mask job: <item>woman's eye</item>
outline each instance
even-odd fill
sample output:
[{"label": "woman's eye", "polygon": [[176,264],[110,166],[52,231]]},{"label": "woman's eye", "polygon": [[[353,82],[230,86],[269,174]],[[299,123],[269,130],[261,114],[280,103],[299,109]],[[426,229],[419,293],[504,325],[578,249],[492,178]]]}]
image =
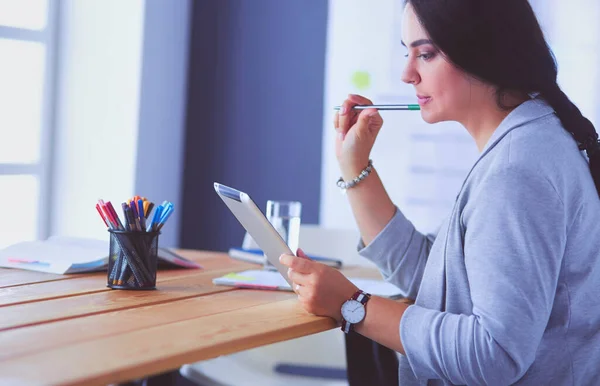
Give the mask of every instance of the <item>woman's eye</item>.
[{"label": "woman's eye", "polygon": [[[424,53],[416,56],[416,57],[424,60],[425,61],[431,60],[431,59],[435,57],[435,53]],[[409,54],[405,54],[404,57],[407,58],[409,57]]]},{"label": "woman's eye", "polygon": [[422,59],[426,61],[430,60],[431,59],[436,55],[432,53],[424,53],[417,56],[417,57]]}]

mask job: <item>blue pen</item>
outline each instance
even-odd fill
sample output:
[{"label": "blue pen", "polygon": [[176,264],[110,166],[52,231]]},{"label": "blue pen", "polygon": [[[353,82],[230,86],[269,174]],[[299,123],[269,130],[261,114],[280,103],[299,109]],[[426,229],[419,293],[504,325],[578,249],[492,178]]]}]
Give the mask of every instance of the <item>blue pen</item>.
[{"label": "blue pen", "polygon": [[169,209],[173,207],[173,204],[171,202],[165,201],[166,202],[162,204],[164,209],[163,210],[163,215],[161,216],[164,216]]},{"label": "blue pen", "polygon": [[155,227],[160,218],[161,214],[163,210],[163,207],[164,206],[160,205],[155,207],[153,216],[151,221],[147,229],[148,232],[155,230]]},{"label": "blue pen", "polygon": [[173,206],[174,205],[170,202],[167,202],[167,203],[164,210],[163,209],[163,213],[161,217],[161,218],[165,216],[168,211],[172,210]]},{"label": "blue pen", "polygon": [[166,215],[168,212],[172,210],[173,204],[170,202],[166,201],[164,202],[166,203],[162,204],[163,208],[160,216],[158,220],[158,223],[164,222],[162,220]]},{"label": "blue pen", "polygon": [[165,223],[168,219],[174,210],[173,205],[169,203],[170,205],[162,216],[157,227],[157,231],[158,231],[163,227]]},{"label": "blue pen", "polygon": [[137,231],[141,231],[142,230],[141,225],[138,218],[138,211],[137,206],[134,200],[133,199],[130,203],[130,208],[134,218],[134,224],[135,228]]}]

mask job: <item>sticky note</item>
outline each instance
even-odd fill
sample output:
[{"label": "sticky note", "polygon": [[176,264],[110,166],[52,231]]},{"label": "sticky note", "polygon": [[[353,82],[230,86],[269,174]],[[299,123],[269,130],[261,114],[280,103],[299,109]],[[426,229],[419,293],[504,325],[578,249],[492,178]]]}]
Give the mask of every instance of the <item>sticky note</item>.
[{"label": "sticky note", "polygon": [[223,277],[230,279],[244,281],[254,281],[255,279],[255,278],[247,276],[240,275],[236,273],[230,273],[226,275]]}]

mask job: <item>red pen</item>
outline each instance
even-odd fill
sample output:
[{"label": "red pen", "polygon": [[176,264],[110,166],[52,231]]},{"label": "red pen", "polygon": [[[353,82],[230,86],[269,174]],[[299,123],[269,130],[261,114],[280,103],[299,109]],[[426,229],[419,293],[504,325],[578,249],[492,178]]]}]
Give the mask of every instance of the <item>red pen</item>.
[{"label": "red pen", "polygon": [[103,200],[99,200],[99,203],[102,210],[109,224],[110,229],[116,229],[118,226],[116,222],[112,217],[110,211],[106,205]]},{"label": "red pen", "polygon": [[124,228],[122,223],[111,202],[107,200],[106,205],[110,212],[112,216],[113,220],[118,227],[118,229],[123,230]]},{"label": "red pen", "polygon": [[104,215],[103,214],[99,204],[96,204],[96,208],[107,228],[111,228],[110,227]]}]

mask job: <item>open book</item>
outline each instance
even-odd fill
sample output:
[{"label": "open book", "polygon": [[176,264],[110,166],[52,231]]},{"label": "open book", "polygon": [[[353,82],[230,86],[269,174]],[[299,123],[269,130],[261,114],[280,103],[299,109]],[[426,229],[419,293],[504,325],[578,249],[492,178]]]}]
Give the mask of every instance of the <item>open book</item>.
[{"label": "open book", "polygon": [[[44,241],[31,241],[18,243],[0,250],[0,267],[15,268],[59,274],[65,274],[91,272],[107,270],[108,265],[109,241],[61,236],[62,237],[51,237]],[[202,268],[199,264],[184,258],[168,249],[158,248],[158,268]]]}]

